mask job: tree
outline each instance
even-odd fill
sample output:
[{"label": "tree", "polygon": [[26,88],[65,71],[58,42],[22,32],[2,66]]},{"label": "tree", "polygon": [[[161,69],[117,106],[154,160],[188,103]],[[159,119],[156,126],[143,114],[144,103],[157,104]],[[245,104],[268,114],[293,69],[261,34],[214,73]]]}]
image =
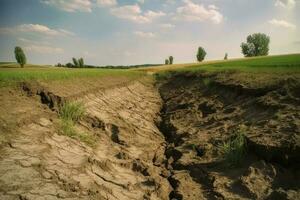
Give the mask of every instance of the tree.
[{"label": "tree", "polygon": [[73,57],[72,59],[75,67],[79,67],[79,63],[77,59]]},{"label": "tree", "polygon": [[66,64],[66,67],[71,68],[75,66],[73,64],[69,62],[69,63]]},{"label": "tree", "polygon": [[228,58],[228,53],[225,53],[224,60],[227,60]]},{"label": "tree", "polygon": [[169,64],[172,65],[173,63],[173,56],[169,56]]},{"label": "tree", "polygon": [[81,59],[78,59],[78,63],[80,68],[83,68],[84,66],[84,62],[83,58],[79,58]]},{"label": "tree", "polygon": [[248,36],[247,38],[247,42],[241,44],[242,53],[243,53],[245,57],[262,56],[268,55],[269,51],[269,49],[270,37],[265,34],[261,33],[255,33],[253,34]]},{"label": "tree", "polygon": [[203,61],[206,55],[206,52],[203,47],[199,47],[198,50],[196,57],[197,57],[197,61],[199,62]]},{"label": "tree", "polygon": [[15,57],[17,61],[20,65],[22,68],[23,68],[26,63],[26,58],[25,54],[22,49],[21,47],[16,46],[15,49],[14,54],[15,52]]},{"label": "tree", "polygon": [[169,59],[165,59],[165,65],[169,65]]}]

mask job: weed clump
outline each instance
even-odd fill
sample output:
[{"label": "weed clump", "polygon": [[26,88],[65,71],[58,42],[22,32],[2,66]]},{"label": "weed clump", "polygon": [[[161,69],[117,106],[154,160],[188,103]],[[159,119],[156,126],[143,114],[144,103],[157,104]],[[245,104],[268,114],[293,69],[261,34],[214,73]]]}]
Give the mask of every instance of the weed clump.
[{"label": "weed clump", "polygon": [[210,87],[212,84],[212,80],[209,78],[205,78],[201,81],[203,81],[203,83],[206,87]]},{"label": "weed clump", "polygon": [[247,143],[246,138],[244,132],[240,130],[228,141],[223,143],[220,147],[220,150],[223,155],[225,159],[225,161],[227,161],[230,166],[236,166],[240,165],[244,158],[247,153]]},{"label": "weed clump", "polygon": [[65,103],[60,109],[59,114],[61,118],[61,119],[76,122],[82,118],[85,112],[85,110],[82,104],[83,103],[77,102],[67,102],[69,103]]},{"label": "weed clump", "polygon": [[61,107],[59,111],[59,115],[61,119],[60,126],[60,133],[71,138],[79,140],[85,143],[90,146],[94,146],[96,141],[95,136],[92,135],[87,133],[79,132],[77,131],[75,127],[76,123],[77,122],[84,116],[85,110],[84,105],[83,107],[82,103],[76,102],[70,102],[66,103]]}]

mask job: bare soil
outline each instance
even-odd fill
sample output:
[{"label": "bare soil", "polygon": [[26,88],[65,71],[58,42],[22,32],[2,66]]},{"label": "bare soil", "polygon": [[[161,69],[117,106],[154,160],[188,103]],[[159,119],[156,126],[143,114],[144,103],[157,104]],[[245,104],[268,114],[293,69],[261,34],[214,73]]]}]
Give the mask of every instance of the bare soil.
[{"label": "bare soil", "polygon": [[[170,159],[168,167],[172,174],[169,178],[174,189],[171,196],[177,199],[300,199],[300,172],[299,168],[300,154],[300,98],[299,94],[300,88],[299,75],[286,75],[254,74],[250,79],[249,74],[235,72],[207,73],[196,74],[175,73],[160,84],[160,93],[164,102],[162,113],[163,122],[160,127],[168,142],[166,157]],[[246,128],[245,133],[248,146],[248,152],[240,166],[229,166],[220,153],[220,146],[236,133],[242,124]]]},{"label": "bare soil", "polygon": [[[75,82],[64,84],[57,83],[53,84],[26,82],[15,88],[1,88],[0,97],[0,150],[0,199],[36,200],[71,199],[144,199],[192,199],[300,199],[300,173],[299,168],[300,154],[300,84],[298,75],[253,75],[238,73],[200,73],[196,74],[176,73],[169,77],[155,82],[150,77],[137,80],[115,79],[103,79],[96,83]],[[83,103],[86,110],[86,116],[77,123],[76,129],[94,137],[96,145],[92,147],[80,141],[61,134],[58,113],[59,107],[67,101],[78,101]],[[229,166],[219,151],[219,146],[233,135],[240,125],[247,127],[246,134],[248,153],[240,166]]]}]

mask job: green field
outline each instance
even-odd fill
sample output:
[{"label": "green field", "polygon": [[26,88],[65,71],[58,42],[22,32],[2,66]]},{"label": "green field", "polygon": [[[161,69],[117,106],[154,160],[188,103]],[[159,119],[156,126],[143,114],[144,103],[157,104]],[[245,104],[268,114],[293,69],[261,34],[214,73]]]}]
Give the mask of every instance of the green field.
[{"label": "green field", "polygon": [[8,68],[0,66],[0,86],[12,85],[17,82],[28,81],[33,80],[40,81],[63,80],[67,80],[77,78],[94,78],[108,76],[125,76],[131,78],[140,77],[146,73],[139,71],[134,71],[115,69],[85,69],[63,68],[47,67],[39,66],[20,68]]},{"label": "green field", "polygon": [[140,70],[152,71],[150,72],[173,71],[224,71],[233,70],[249,72],[276,72],[280,73],[285,72],[300,72],[300,54],[289,54],[287,55],[267,56],[247,58],[233,59],[225,60],[221,60],[205,61],[198,63],[179,64],[169,65],[164,65],[159,67],[143,68]]},{"label": "green field", "polygon": [[218,61],[206,64],[205,62],[201,64],[190,67],[188,70],[234,70],[254,72],[256,71],[259,72],[269,71],[276,72],[289,72],[287,71],[296,72],[300,72],[300,54],[289,54],[291,55],[270,56],[258,57],[239,59]]},{"label": "green field", "polygon": [[20,68],[14,63],[6,63],[4,62],[0,63],[0,86],[10,85],[17,82],[32,80],[41,80],[45,81],[50,80],[64,80],[76,78],[86,78],[110,76],[124,76],[133,78],[141,76],[148,72],[185,71],[195,72],[200,71],[239,71],[255,73],[300,73],[300,54],[291,54],[289,55],[269,56],[249,58],[235,59],[227,60],[207,61],[199,63],[186,64],[166,65],[162,66],[128,70],[124,69],[92,69],[58,68],[46,66],[28,65],[24,68]]}]

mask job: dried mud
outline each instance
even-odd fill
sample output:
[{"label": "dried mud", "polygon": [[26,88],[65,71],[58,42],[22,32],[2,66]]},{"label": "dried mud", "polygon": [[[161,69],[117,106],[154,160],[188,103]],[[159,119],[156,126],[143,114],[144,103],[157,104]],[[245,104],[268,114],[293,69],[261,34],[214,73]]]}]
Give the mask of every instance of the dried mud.
[{"label": "dried mud", "polygon": [[[191,74],[183,73],[176,73],[164,80],[160,87],[160,93],[164,102],[162,113],[163,122],[160,127],[168,142],[167,153],[170,163],[168,167],[172,174],[170,177],[174,190],[171,196],[177,199],[300,199],[300,172],[299,168],[300,154],[300,145],[299,141],[300,131],[300,101],[299,94],[300,88],[299,79],[292,77],[284,77],[278,82],[262,86],[258,84],[253,84],[255,80],[246,80],[242,81],[232,80],[232,74],[214,73]],[[229,166],[220,153],[220,146],[239,130],[240,125],[244,126],[248,152],[240,166]]]},{"label": "dried mud", "polygon": [[[0,129],[7,137],[1,142],[0,169],[0,199],[37,200],[68,199],[134,199],[139,200],[172,199],[176,200],[187,199],[300,199],[300,173],[299,169],[300,153],[300,98],[299,94],[300,88],[299,80],[293,77],[279,78],[279,82],[263,85],[242,83],[228,75],[213,73],[201,73],[197,74],[177,73],[169,77],[155,82],[147,79],[143,79],[124,84],[82,92],[76,95],[62,96],[57,91],[32,83],[23,83],[20,90],[1,90],[1,112],[7,112],[1,119]],[[76,129],[93,137],[96,145],[91,147],[82,142],[60,134],[59,120],[57,111],[62,104],[69,100],[83,102],[87,115],[76,125]],[[228,165],[219,152],[220,145],[234,134],[240,125],[247,127],[245,132],[249,151],[241,165],[233,167]]]}]

